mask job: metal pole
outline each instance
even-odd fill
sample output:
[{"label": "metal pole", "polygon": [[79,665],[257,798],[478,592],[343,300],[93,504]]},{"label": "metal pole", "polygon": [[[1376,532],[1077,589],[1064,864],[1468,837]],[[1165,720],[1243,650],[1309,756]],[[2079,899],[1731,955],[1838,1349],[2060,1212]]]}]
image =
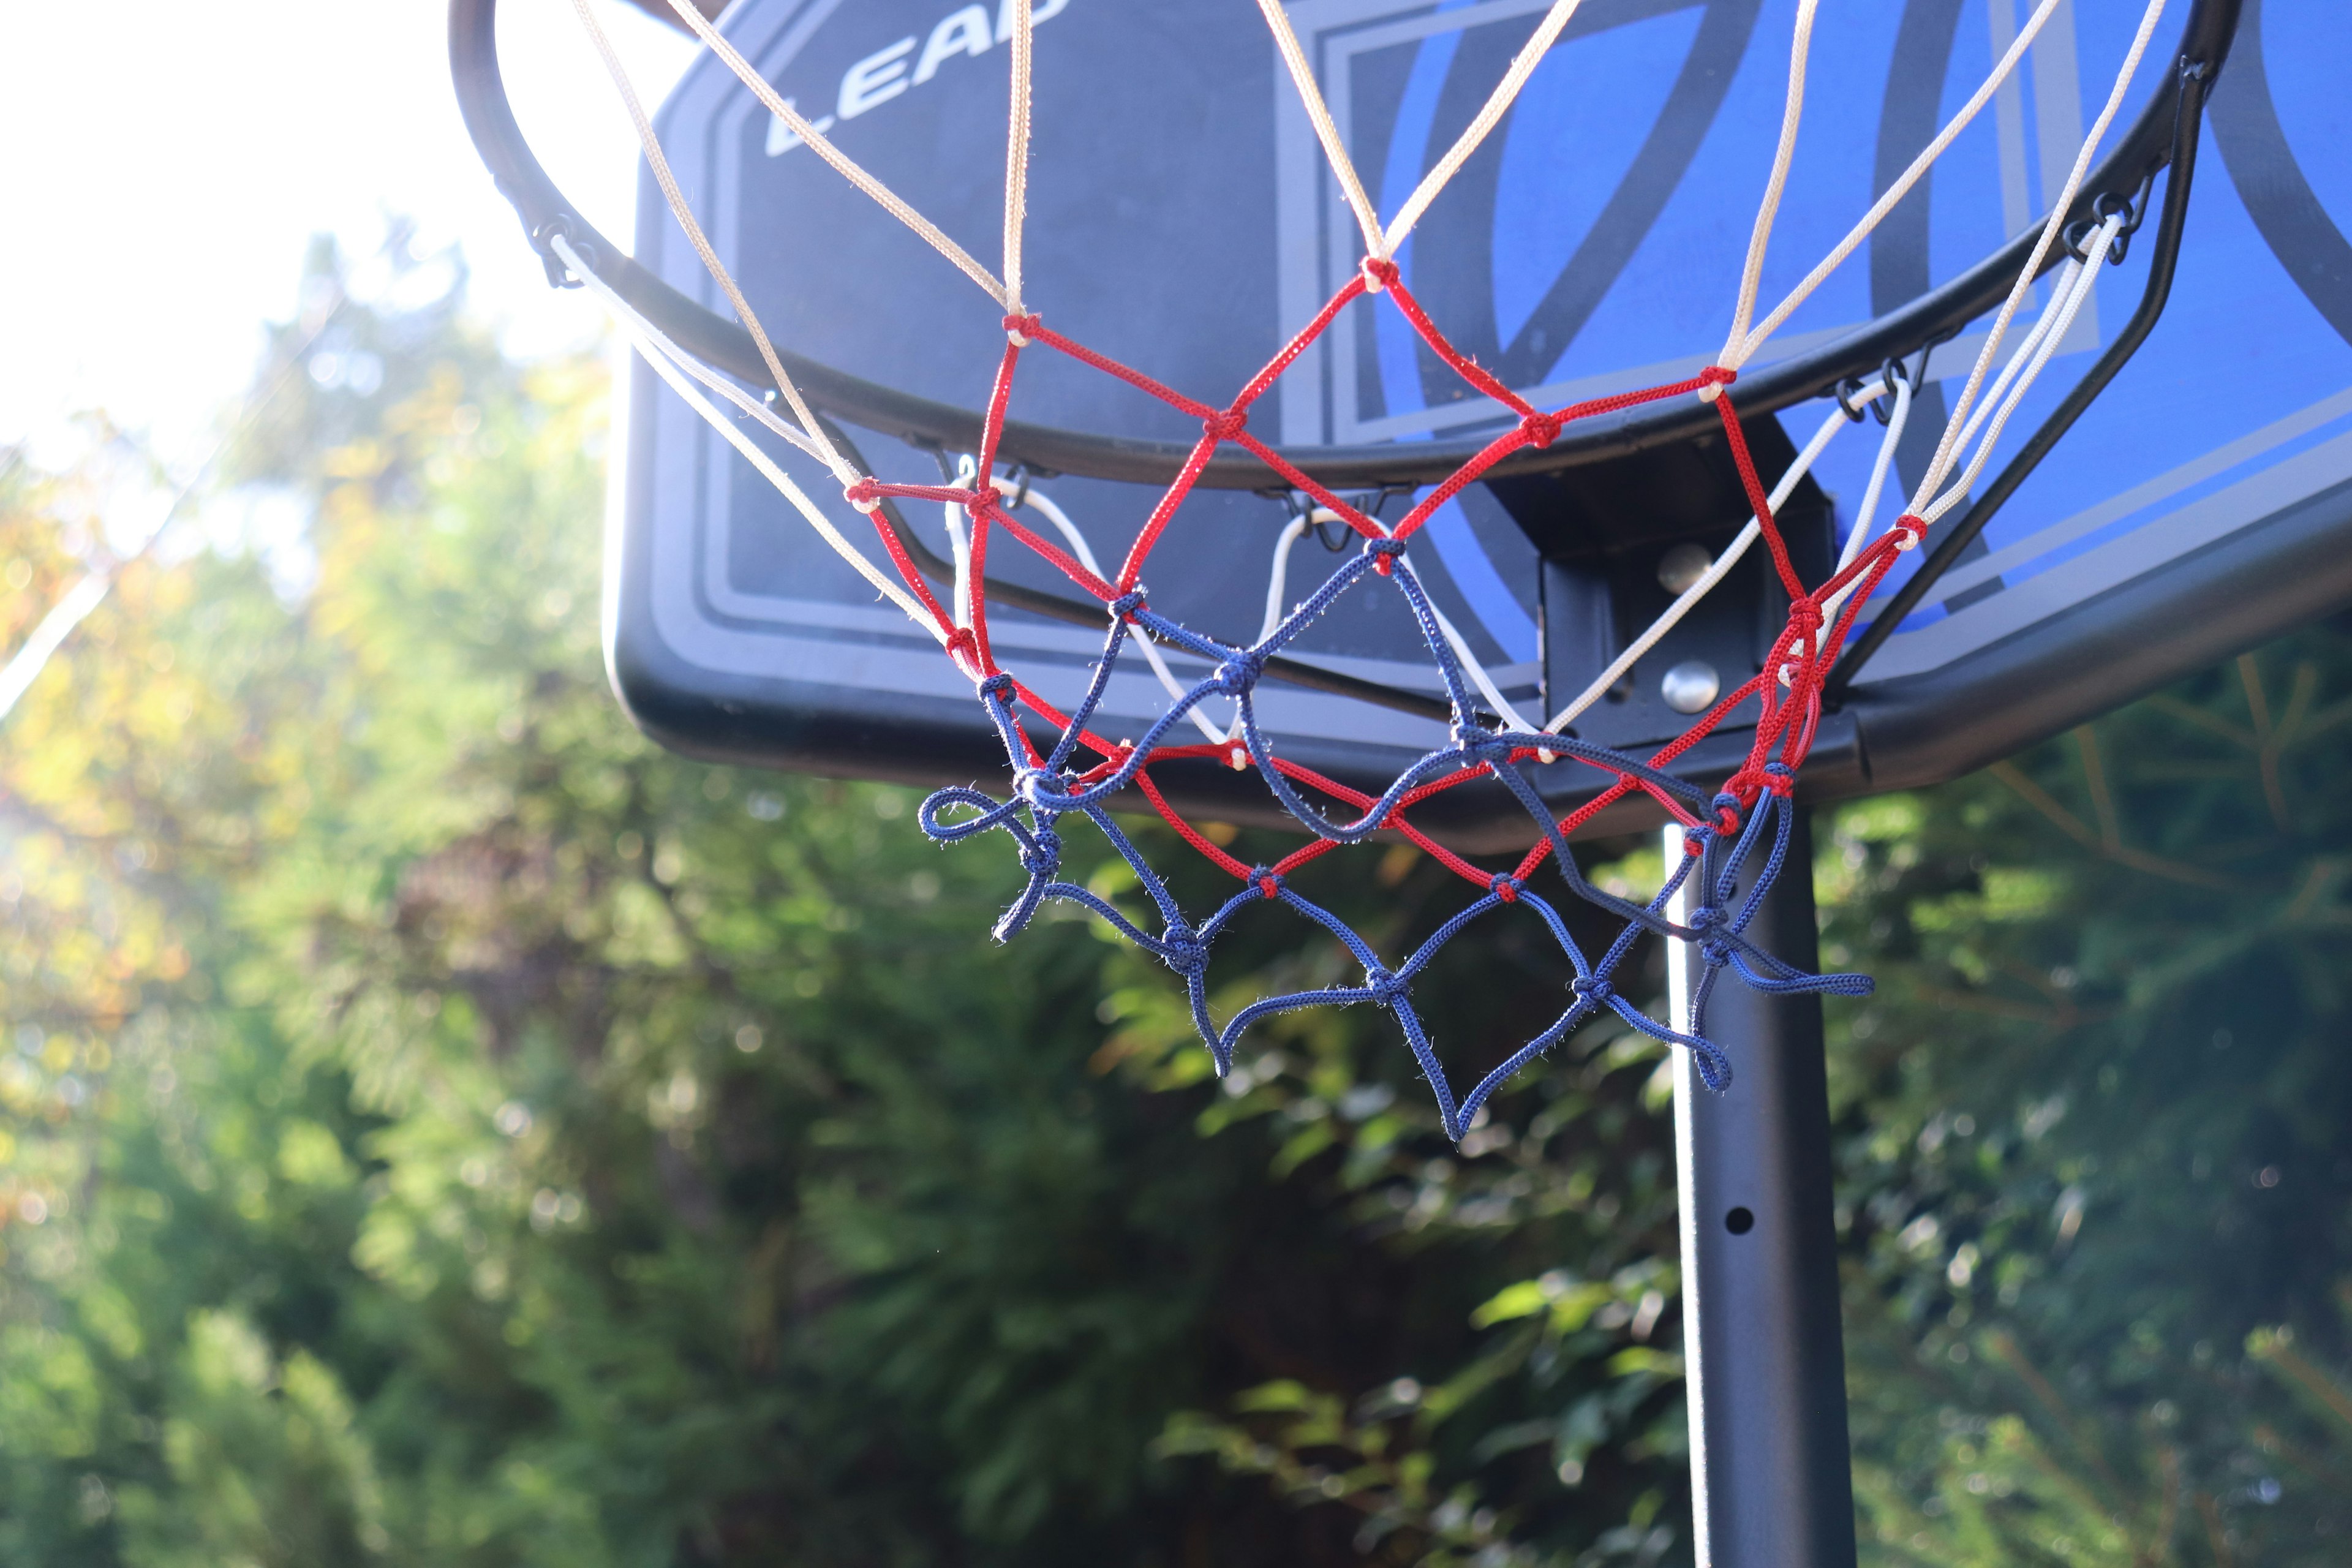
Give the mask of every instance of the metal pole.
[{"label": "metal pole", "polygon": [[[1834,1233],[1822,1012],[1817,995],[1766,996],[1725,975],[1708,1001],[1707,1033],[1731,1058],[1735,1079],[1722,1096],[1704,1088],[1685,1052],[1675,1065],[1675,1102],[1681,1216],[1684,1321],[1693,1474],[1694,1524],[1697,1568],[1853,1568],[1856,1553]],[[1768,951],[1808,970],[1817,963],[1810,834],[1801,814],[1793,830],[1788,863],[1748,931]],[[1680,942],[1668,944],[1675,1027],[1686,1028],[1694,954]],[[1665,833],[1667,864],[1682,855],[1682,829]],[[1688,889],[1675,900],[1675,919],[1688,909]]]}]

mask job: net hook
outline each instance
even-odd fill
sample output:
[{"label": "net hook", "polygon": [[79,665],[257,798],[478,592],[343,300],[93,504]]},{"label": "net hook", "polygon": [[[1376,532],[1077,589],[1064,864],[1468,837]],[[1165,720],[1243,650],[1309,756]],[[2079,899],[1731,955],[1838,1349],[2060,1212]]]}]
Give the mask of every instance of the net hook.
[{"label": "net hook", "polygon": [[595,245],[579,238],[580,225],[567,213],[560,213],[531,229],[529,240],[542,261],[550,287],[559,289],[579,289],[585,286],[556,250],[554,242],[561,237],[584,266],[593,270],[600,260]]},{"label": "net hook", "polygon": [[1906,365],[1901,356],[1885,359],[1876,374],[1883,389],[1864,405],[1857,406],[1852,399],[1868,382],[1864,376],[1852,376],[1838,384],[1832,395],[1841,411],[1853,423],[1862,423],[1866,413],[1885,427],[1891,423],[1892,406],[1898,383],[1916,393],[1928,349],[1920,350],[1920,366],[1916,370]]},{"label": "net hook", "polygon": [[1011,466],[1004,477],[1006,482],[1012,482],[1015,487],[1005,498],[1005,504],[1009,509],[1017,510],[1026,505],[1034,476],[1026,465],[1017,462]]},{"label": "net hook", "polygon": [[2084,253],[2084,245],[2096,231],[2118,215],[2126,219],[2106,247],[2105,258],[2110,265],[2120,265],[2128,254],[2129,242],[2146,219],[2156,171],[2152,167],[2144,176],[2137,191],[2128,198],[2111,192],[2101,194],[2094,203],[2092,215],[2067,226],[2063,237],[2068,248],[2087,264],[2095,258]]}]

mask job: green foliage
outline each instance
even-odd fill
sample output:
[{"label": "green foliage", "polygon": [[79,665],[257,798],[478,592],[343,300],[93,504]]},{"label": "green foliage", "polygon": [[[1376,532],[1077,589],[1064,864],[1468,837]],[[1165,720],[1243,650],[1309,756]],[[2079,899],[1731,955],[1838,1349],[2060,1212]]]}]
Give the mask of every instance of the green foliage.
[{"label": "green foliage", "polygon": [[1849,1343],[1861,1392],[1866,1528],[1896,1563],[2322,1563],[2341,1561],[2352,1520],[2340,1478],[2352,1345],[2340,1300],[2352,1273],[2346,1198],[2352,1194],[2352,1067],[2341,1050],[2352,910],[2340,901],[2352,816],[2336,784],[2352,755],[2352,637],[2333,625],[2314,628],[1933,795],[1848,807],[1822,855],[1829,940],[1881,976],[1879,1000],[1834,1016],[1854,1303]]},{"label": "green foliage", "polygon": [[[207,554],[136,568],[16,717],[5,762],[7,887],[19,940],[5,958],[8,1255],[0,1277],[0,1555],[47,1563],[1257,1563],[1413,1559],[1521,1535],[1578,1548],[1679,1496],[1670,1279],[1649,1262],[1670,1238],[1671,1163],[1644,1098],[1656,1058],[1616,1040],[1511,1095],[1459,1153],[1439,1135],[1402,1053],[1369,1016],[1270,1029],[1222,1086],[1182,1026],[1167,977],[1067,920],[997,950],[982,938],[1006,890],[1001,858],[929,847],[900,790],[756,776],[667,757],[634,734],[605,690],[593,632],[603,377],[593,364],[506,365],[444,299],[400,314],[350,300],[323,252],[305,320],[279,331],[244,471],[303,509],[306,555]],[[1397,1478],[1320,1509],[1185,1457],[1182,1436],[1291,1419],[1253,1390],[1285,1379],[1317,1391]],[[1458,976],[1460,1041],[1500,1040],[1534,1009],[1539,951],[1502,942]],[[1400,939],[1437,918],[1438,870],[1407,853],[1325,891]],[[5,552],[61,581],[71,480],[17,473],[5,498]],[[1482,1319],[1480,1305],[1538,1276],[1596,1307]],[[305,374],[320,353],[380,358],[373,391]],[[1271,964],[1328,969],[1330,954],[1275,946]]]},{"label": "green foliage", "polygon": [[251,1324],[225,1311],[194,1313],[165,1384],[170,1410],[159,1436],[165,1479],[161,1486],[124,1485],[120,1497],[127,1559],[164,1568],[215,1568],[217,1564],[295,1565],[361,1562],[381,1553],[388,1543],[369,1447],[354,1434],[350,1402],[333,1373],[307,1352],[297,1351],[281,1365]]},{"label": "green foliage", "polygon": [[[372,303],[321,249],[299,321],[278,329],[238,471],[307,519],[299,544],[207,551],[134,567],[9,722],[0,762],[0,1560],[64,1565],[1169,1564],[1593,1565],[1688,1561],[1668,1076],[1654,1042],[1595,1026],[1504,1091],[1456,1149],[1376,1009],[1271,1019],[1216,1081],[1166,971],[1080,921],[1049,917],[1005,948],[982,936],[1013,888],[1002,847],[930,847],[901,789],[751,774],[659,753],[614,708],[595,642],[604,381],[589,363],[507,363],[425,266],[403,261]],[[1880,998],[1831,1009],[1866,1549],[1874,1563],[2324,1563],[2352,1524],[2352,1348],[2347,1348],[2341,877],[2352,646],[2320,629],[1971,782],[1841,809],[1821,837],[1832,956],[1881,974]],[[1555,954],[1502,927],[1421,985],[1449,1058],[1474,1071],[1558,1003]],[[70,576],[106,500],[90,476],[0,473],[0,632],[12,646]],[[1318,863],[1312,891],[1393,952],[1454,907],[1447,873],[1404,847]],[[1218,973],[1218,1008],[1346,974],[1337,947],[1244,920],[1259,968]],[[1654,887],[1655,848],[1600,846],[1596,877]],[[1074,874],[1131,901],[1124,867],[1072,850]],[[1196,900],[1215,874],[1139,826]],[[317,354],[373,357],[381,375],[311,375]]]}]

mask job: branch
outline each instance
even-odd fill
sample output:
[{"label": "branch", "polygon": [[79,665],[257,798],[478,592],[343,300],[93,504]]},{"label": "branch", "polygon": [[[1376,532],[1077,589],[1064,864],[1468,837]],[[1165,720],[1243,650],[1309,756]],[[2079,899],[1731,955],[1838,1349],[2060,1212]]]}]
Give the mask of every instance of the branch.
[{"label": "branch", "polygon": [[1925,984],[1913,986],[1914,993],[1921,999],[1952,1010],[1968,1011],[2023,1022],[2063,1033],[2096,1016],[2067,1003],[2047,1007],[1981,993]]},{"label": "branch", "polygon": [[2235,879],[2156,856],[2124,845],[2108,845],[2092,829],[2009,761],[1992,763],[1989,771],[2067,834],[2081,844],[2126,867],[2167,879],[2216,890],[2242,891],[2244,886]]},{"label": "branch", "polygon": [[2283,832],[2292,832],[2278,767],[2283,734],[2273,725],[2255,655],[2249,653],[2239,657],[2236,665],[2246,696],[2256,739],[2260,775],[2266,803],[2274,824]]}]

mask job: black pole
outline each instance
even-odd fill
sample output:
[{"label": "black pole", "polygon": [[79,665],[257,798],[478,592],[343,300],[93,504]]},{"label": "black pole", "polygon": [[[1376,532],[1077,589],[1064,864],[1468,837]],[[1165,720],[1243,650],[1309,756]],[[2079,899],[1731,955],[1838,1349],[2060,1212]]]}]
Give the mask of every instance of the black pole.
[{"label": "black pole", "polygon": [[[1677,1059],[1675,1098],[1682,1234],[1684,1332],[1693,1459],[1694,1524],[1698,1568],[1853,1568],[1856,1548],[1831,1179],[1828,1109],[1821,1001],[1817,995],[1764,996],[1726,975],[1708,1000],[1707,1032],[1732,1058],[1734,1081],[1720,1096],[1699,1082],[1687,1052]],[[1808,971],[1817,961],[1809,827],[1798,815],[1786,866],[1748,931],[1762,948]],[[1675,1028],[1686,1026],[1692,966],[1686,945],[1668,944]],[[1682,855],[1683,828],[1666,831],[1668,864]]]}]

